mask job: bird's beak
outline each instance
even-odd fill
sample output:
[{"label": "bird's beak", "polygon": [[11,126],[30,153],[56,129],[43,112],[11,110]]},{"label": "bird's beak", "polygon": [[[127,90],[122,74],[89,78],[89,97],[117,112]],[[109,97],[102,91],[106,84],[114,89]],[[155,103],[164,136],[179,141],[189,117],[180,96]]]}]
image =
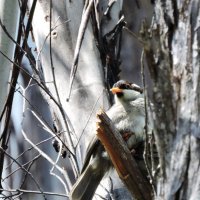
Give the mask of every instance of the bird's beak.
[{"label": "bird's beak", "polygon": [[114,87],[109,90],[114,94],[121,93],[122,93],[123,90],[118,87]]},{"label": "bird's beak", "polygon": [[143,93],[143,89],[137,85],[135,84],[133,84],[131,85],[133,90],[140,92],[142,94]]}]

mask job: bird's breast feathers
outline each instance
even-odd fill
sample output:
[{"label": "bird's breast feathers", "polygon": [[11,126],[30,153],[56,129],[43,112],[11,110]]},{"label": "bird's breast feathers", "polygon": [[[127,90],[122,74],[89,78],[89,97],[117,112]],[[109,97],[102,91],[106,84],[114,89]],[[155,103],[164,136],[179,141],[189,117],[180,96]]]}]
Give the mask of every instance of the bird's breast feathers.
[{"label": "bird's breast feathers", "polygon": [[123,132],[125,131],[129,131],[134,133],[139,136],[143,135],[144,128],[145,124],[145,121],[144,112],[137,108],[139,107],[134,108],[132,105],[129,110],[123,107],[123,106],[119,104],[120,105],[113,105],[109,111],[107,111],[107,113],[110,119],[111,119],[115,126],[118,130]]}]

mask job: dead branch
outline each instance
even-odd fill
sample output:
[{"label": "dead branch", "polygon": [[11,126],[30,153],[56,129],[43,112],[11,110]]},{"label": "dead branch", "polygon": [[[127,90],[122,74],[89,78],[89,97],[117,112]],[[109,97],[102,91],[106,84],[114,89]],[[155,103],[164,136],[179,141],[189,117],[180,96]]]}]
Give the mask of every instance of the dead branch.
[{"label": "dead branch", "polygon": [[123,140],[120,134],[115,128],[111,121],[108,117],[105,112],[101,111],[97,116],[99,120],[97,123],[97,135],[99,139],[102,143],[108,153],[113,164],[118,173],[119,176],[124,183],[132,194],[135,199],[145,200],[149,200],[152,199],[152,189],[151,185],[146,177],[142,174],[136,161],[133,157],[130,151]]}]

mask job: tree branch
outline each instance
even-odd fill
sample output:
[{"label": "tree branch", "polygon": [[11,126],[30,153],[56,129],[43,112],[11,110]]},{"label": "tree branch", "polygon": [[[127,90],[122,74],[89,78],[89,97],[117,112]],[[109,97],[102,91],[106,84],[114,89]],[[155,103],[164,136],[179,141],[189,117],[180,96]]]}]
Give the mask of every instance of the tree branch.
[{"label": "tree branch", "polygon": [[148,200],[152,199],[152,188],[149,182],[142,172],[140,171],[139,166],[135,159],[133,157],[130,151],[127,147],[120,134],[115,128],[111,121],[108,117],[105,112],[101,111],[97,116],[99,120],[97,123],[97,135],[100,140],[104,146],[109,155],[112,162],[114,166],[117,171],[119,176],[124,183],[132,194],[134,198],[142,200]]}]

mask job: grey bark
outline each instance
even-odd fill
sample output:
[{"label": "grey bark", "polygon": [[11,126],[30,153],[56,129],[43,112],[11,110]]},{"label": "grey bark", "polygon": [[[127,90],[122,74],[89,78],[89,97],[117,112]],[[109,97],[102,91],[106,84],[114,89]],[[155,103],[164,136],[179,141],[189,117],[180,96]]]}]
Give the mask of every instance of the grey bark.
[{"label": "grey bark", "polygon": [[[155,11],[154,20],[149,32],[145,28],[142,34],[145,54],[153,84],[153,99],[155,110],[154,120],[155,124],[155,134],[160,160],[160,172],[157,185],[157,199],[200,199],[200,193],[199,161],[200,155],[200,138],[199,117],[200,97],[199,46],[200,6],[197,0],[181,1],[157,0],[154,5]],[[64,140],[70,149],[76,156],[77,162],[71,163],[78,165],[78,170],[73,172],[76,177],[85,155],[85,149],[91,137],[95,132],[95,114],[99,107],[109,108],[109,99],[104,89],[107,82],[104,69],[108,64],[102,52],[102,48],[97,49],[94,33],[98,36],[104,36],[111,31],[118,22],[122,1],[109,1],[113,6],[108,7],[108,1],[94,1],[96,10],[92,11],[96,21],[95,27],[89,19],[80,51],[78,66],[69,102],[66,102],[69,90],[70,75],[81,17],[84,5],[82,1],[53,1],[52,7],[51,24],[52,29],[50,32],[50,1],[44,0],[37,2],[37,7],[33,23],[33,29],[38,53],[37,68],[42,75],[41,65],[44,73],[44,78],[37,77],[46,87],[45,97],[50,105],[53,120],[50,132],[53,132],[52,126],[56,126],[57,131],[53,133],[64,132]],[[123,187],[116,174],[112,180],[104,180],[107,184],[105,188],[97,193],[106,196],[108,188],[113,199],[120,193],[117,199],[132,199]],[[122,55],[124,61],[122,70],[124,78],[128,60],[125,49]],[[140,54],[137,46],[134,53],[130,52],[136,55],[133,60],[138,60]],[[137,80],[139,74],[134,71],[134,76]],[[128,80],[133,78],[130,72]],[[66,166],[63,162],[58,165]],[[7,77],[3,84],[7,84]],[[110,11],[104,16],[106,10]],[[36,135],[40,129],[35,130]],[[31,127],[25,131],[31,131]],[[73,137],[70,145],[70,137]],[[133,23],[134,31],[136,25]],[[128,20],[129,25],[132,20]],[[102,47],[100,42],[98,47]],[[73,183],[73,177],[70,182]]]},{"label": "grey bark", "polygon": [[169,1],[171,0],[159,1],[155,1],[155,17],[153,23],[153,27],[151,32],[152,36],[143,34],[147,62],[153,82],[153,100],[155,108],[155,133],[160,159],[161,174],[158,181],[157,188],[157,199],[176,200],[190,199],[192,200],[200,198],[200,181],[199,177],[200,151],[199,152],[200,144],[199,108],[200,102],[199,94],[200,88],[200,73],[199,69],[200,63],[199,45],[200,39],[199,25],[200,11],[199,1],[192,0],[188,1]]},{"label": "grey bark", "polygon": [[[81,16],[84,9],[87,9],[86,5],[91,2],[86,0],[85,6],[82,2],[74,1],[67,1],[52,1],[52,15],[50,16],[50,1],[39,1],[36,8],[36,12],[33,21],[33,29],[36,41],[37,49],[39,53],[38,68],[40,61],[43,68],[45,81],[47,87],[52,95],[61,106],[67,118],[67,128],[62,114],[55,104],[48,96],[47,100],[51,108],[54,120],[54,124],[57,128],[59,132],[64,132],[64,140],[67,146],[76,156],[75,160],[71,165],[78,164],[77,168],[80,170],[85,154],[85,150],[91,138],[95,133],[96,125],[96,113],[101,107],[107,110],[109,106],[109,101],[107,92],[104,85],[105,79],[104,72],[104,68],[102,64],[101,55],[96,45],[92,24],[90,19],[87,24],[78,59],[77,69],[73,83],[70,99],[67,103],[66,99],[68,98],[70,79],[70,72],[73,65],[74,53],[77,49],[76,46],[79,29],[81,22]],[[112,6],[109,7],[107,1],[94,1],[94,8],[93,13],[96,18],[96,26],[99,37],[103,37],[113,29],[119,20],[122,1],[114,1]],[[121,195],[126,190],[115,174],[111,185],[110,178],[97,193],[102,196],[107,195],[108,191],[117,188],[122,190],[118,195],[119,199]],[[51,40],[47,35],[49,34],[50,20],[52,24]],[[103,15],[107,9],[109,12],[109,17]],[[74,171],[74,175],[78,176],[78,171]],[[98,3],[98,10],[96,6]]]},{"label": "grey bark", "polygon": [[[16,39],[17,35],[18,23],[19,12],[19,8],[16,1],[15,2],[2,0],[0,2],[1,6],[0,11],[0,18],[2,26],[5,26],[7,30],[14,39]],[[0,55],[0,83],[1,87],[0,94],[0,113],[2,113],[6,100],[8,94],[8,90],[9,86],[8,83],[10,80],[10,73],[12,69],[11,68],[12,64],[1,54]],[[3,53],[11,59],[13,59],[14,53],[15,45],[9,38],[0,25],[0,49],[2,53]],[[1,127],[3,130],[3,127],[4,123],[2,122]]]}]

